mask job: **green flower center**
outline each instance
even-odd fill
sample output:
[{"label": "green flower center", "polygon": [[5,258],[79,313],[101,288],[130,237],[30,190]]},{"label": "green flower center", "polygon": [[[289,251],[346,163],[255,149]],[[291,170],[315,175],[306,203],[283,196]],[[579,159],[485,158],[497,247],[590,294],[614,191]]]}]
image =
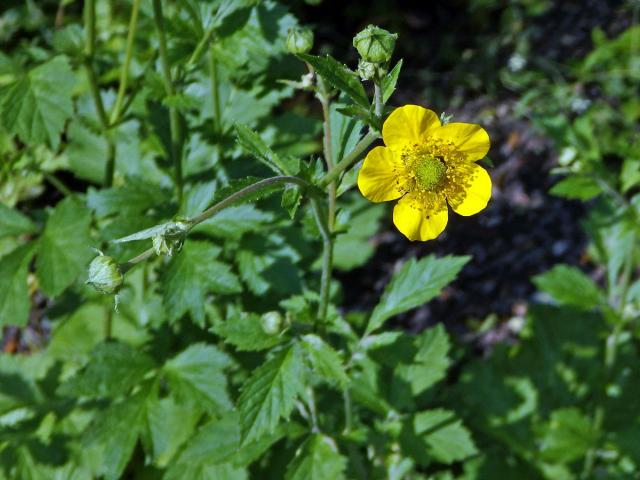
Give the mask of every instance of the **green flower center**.
[{"label": "green flower center", "polygon": [[415,173],[416,183],[425,190],[430,190],[438,186],[445,177],[447,169],[443,161],[438,158],[430,156],[426,156],[418,162],[415,168]]}]

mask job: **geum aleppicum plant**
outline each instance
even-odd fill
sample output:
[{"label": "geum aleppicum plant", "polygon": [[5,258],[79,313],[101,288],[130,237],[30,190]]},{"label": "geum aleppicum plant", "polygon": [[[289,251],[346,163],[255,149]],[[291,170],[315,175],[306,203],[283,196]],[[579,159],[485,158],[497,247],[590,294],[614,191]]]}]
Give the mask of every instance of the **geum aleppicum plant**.
[{"label": "geum aleppicum plant", "polygon": [[463,123],[450,123],[442,125],[437,115],[432,111],[416,105],[406,105],[393,111],[383,124],[382,135],[386,146],[373,148],[366,157],[358,176],[358,187],[364,196],[374,202],[399,200],[394,209],[393,220],[397,228],[410,240],[429,240],[438,237],[446,227],[448,220],[447,202],[456,213],[465,216],[474,215],[485,208],[491,196],[491,180],[486,170],[475,163],[485,157],[490,147],[490,140],[486,131],[478,125]]},{"label": "geum aleppicum plant", "polygon": [[[461,215],[471,215],[486,207],[492,185],[485,170],[475,164],[489,149],[488,134],[478,126],[456,123],[442,125],[434,113],[414,104],[395,109],[383,124],[385,105],[395,88],[402,63],[388,69],[397,36],[371,25],[353,39],[361,57],[358,74],[331,57],[308,55],[314,40],[310,30],[292,29],[286,47],[303,61],[308,71],[299,82],[287,82],[295,88],[313,93],[322,105],[324,166],[313,160],[306,162],[280,157],[251,128],[236,124],[237,141],[241,148],[277,175],[262,179],[249,178],[222,189],[215,204],[196,216],[179,218],[113,241],[151,240],[153,246],[121,265],[102,255],[93,261],[88,282],[104,293],[117,293],[122,286],[123,275],[137,264],[156,256],[179,256],[193,229],[236,203],[252,201],[285,186],[282,203],[294,218],[303,197],[308,197],[311,214],[323,243],[318,293],[307,292],[294,300],[286,298],[278,304],[285,312],[262,312],[256,325],[254,313],[236,314],[242,303],[240,296],[226,305],[228,318],[213,320],[213,332],[239,351],[264,351],[263,364],[245,375],[235,407],[238,416],[227,419],[238,428],[238,450],[270,435],[285,435],[283,419],[289,420],[296,409],[309,425],[301,442],[298,422],[287,435],[298,451],[287,466],[287,479],[341,479],[349,462],[349,476],[379,478],[383,469],[385,478],[405,478],[416,466],[461,461],[477,452],[470,436],[453,411],[429,408],[419,396],[444,377],[448,364],[449,340],[441,327],[415,335],[396,332],[377,332],[389,318],[427,302],[457,275],[469,257],[427,258],[407,261],[394,275],[369,318],[349,321],[331,303],[334,241],[338,235],[350,235],[338,221],[338,196],[355,185],[354,166],[381,133],[386,146],[370,150],[356,180],[364,196],[376,202],[400,199],[393,216],[397,227],[411,240],[433,239],[444,229],[447,219],[446,201]],[[332,126],[336,115],[369,127],[350,143],[341,138],[336,143]],[[418,447],[409,447],[400,432],[410,428]],[[373,102],[369,98],[359,78],[373,82]],[[389,349],[390,361],[374,360],[377,350]],[[387,443],[372,447],[367,439],[381,434]],[[352,145],[340,156],[333,150],[335,143]],[[299,302],[317,306],[317,313],[309,315]],[[312,273],[308,285],[313,288],[317,281]],[[389,393],[379,387],[389,381]],[[340,103],[331,104],[341,94]],[[336,403],[336,393],[343,399]]]}]

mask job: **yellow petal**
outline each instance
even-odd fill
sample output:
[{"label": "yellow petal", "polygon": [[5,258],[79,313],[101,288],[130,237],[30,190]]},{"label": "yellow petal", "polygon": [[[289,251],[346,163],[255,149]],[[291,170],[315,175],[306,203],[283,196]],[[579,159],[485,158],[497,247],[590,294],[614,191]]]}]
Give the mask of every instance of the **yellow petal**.
[{"label": "yellow petal", "polygon": [[391,151],[387,148],[379,146],[370,151],[366,157],[359,172],[357,181],[359,189],[364,196],[371,201],[376,202],[380,202],[392,200],[399,198],[403,193],[398,189],[400,180],[398,176],[397,161]]},{"label": "yellow petal", "polygon": [[462,167],[458,167],[464,171],[465,182],[462,188],[461,194],[448,198],[449,203],[455,212],[463,216],[468,216],[476,214],[485,208],[491,196],[492,190],[492,184],[490,176],[485,169],[475,164],[469,164]]},{"label": "yellow petal", "polygon": [[432,111],[416,105],[405,105],[394,110],[384,122],[382,132],[384,142],[386,146],[396,150],[408,144],[418,144],[423,142],[427,132],[436,129],[440,126],[440,121],[437,115]]},{"label": "yellow petal", "polygon": [[431,212],[422,210],[410,194],[401,199],[395,206],[393,214],[393,219],[394,223],[400,232],[404,234],[409,240],[416,241],[416,240],[425,241],[437,238],[445,228],[448,220],[448,212],[446,207]]},{"label": "yellow petal", "polygon": [[487,132],[480,126],[475,124],[461,123],[451,123],[442,126],[431,133],[433,137],[452,141],[459,151],[466,154],[469,161],[476,161],[485,157],[490,148],[490,140]]}]

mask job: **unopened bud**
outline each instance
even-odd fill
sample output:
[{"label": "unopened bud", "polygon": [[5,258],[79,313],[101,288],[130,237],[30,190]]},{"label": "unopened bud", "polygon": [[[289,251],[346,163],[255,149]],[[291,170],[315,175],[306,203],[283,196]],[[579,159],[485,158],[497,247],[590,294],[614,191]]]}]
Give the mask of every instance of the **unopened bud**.
[{"label": "unopened bud", "polygon": [[280,333],[288,327],[288,323],[285,319],[279,312],[275,311],[271,311],[266,313],[261,316],[260,322],[263,330],[266,334],[271,335],[276,335]]},{"label": "unopened bud", "polygon": [[101,253],[99,256],[93,259],[89,266],[87,283],[100,292],[104,294],[114,294],[119,291],[123,283],[124,277],[119,265],[112,257],[106,256]]},{"label": "unopened bud", "polygon": [[314,41],[314,35],[311,29],[304,27],[291,27],[288,31],[286,42],[287,51],[293,54],[302,54],[307,53],[312,49]]},{"label": "unopened bud", "polygon": [[386,69],[380,66],[380,64],[360,60],[359,62],[357,71],[362,80],[374,80],[383,77]]},{"label": "unopened bud", "polygon": [[353,40],[353,45],[358,51],[362,59],[367,62],[378,63],[382,63],[387,62],[391,59],[397,37],[397,34],[393,34],[381,28],[371,25],[369,25],[355,36]]}]

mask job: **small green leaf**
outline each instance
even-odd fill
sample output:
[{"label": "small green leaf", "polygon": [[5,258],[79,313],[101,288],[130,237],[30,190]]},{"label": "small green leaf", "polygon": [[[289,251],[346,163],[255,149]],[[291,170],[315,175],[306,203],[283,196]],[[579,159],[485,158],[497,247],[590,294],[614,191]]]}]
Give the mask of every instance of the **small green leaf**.
[{"label": "small green leaf", "polygon": [[289,167],[286,162],[282,161],[275,152],[268,147],[256,132],[244,125],[236,123],[235,127],[238,143],[245,151],[253,156],[278,175],[290,175]]},{"label": "small green leaf", "polygon": [[286,337],[278,335],[268,335],[262,328],[259,315],[254,314],[238,313],[240,314],[230,316],[224,321],[218,323],[212,328],[214,332],[240,351],[258,351],[270,348],[282,342]]},{"label": "small green leaf", "polygon": [[279,353],[273,358],[254,371],[248,380],[244,383],[238,405],[243,443],[274,431],[282,418],[288,419],[293,408],[295,399],[301,394],[304,388],[304,372],[303,363],[298,346],[293,345]]},{"label": "small green leaf", "polygon": [[231,402],[226,389],[226,378],[224,371],[231,363],[230,358],[214,346],[200,343],[191,346],[166,363],[163,370],[167,377],[167,382],[176,395],[185,402],[193,402],[204,405],[214,411],[225,411],[231,409]]},{"label": "small green leaf", "polygon": [[397,63],[393,69],[389,72],[382,82],[381,89],[382,90],[383,104],[387,102],[395,90],[397,82],[403,62],[402,58]]},{"label": "small green leaf", "polygon": [[572,175],[562,180],[553,186],[550,191],[551,194],[562,197],[572,199],[576,199],[584,201],[591,199],[602,193],[602,189],[595,179],[591,177]]},{"label": "small green leaf", "polygon": [[596,446],[598,434],[593,430],[591,420],[577,408],[565,408],[553,411],[541,444],[541,452],[543,457],[549,461],[560,463],[567,463],[572,462],[584,456],[591,448]]},{"label": "small green leaf", "polygon": [[339,480],[344,478],[344,473],[346,466],[346,458],[341,455],[338,451],[335,441],[331,438],[321,434],[312,434],[301,446],[296,453],[296,455],[287,468],[285,480]]},{"label": "small green leaf", "polygon": [[220,252],[219,248],[207,242],[188,240],[181,252],[173,257],[164,277],[164,303],[167,309],[168,317],[172,320],[177,320],[186,313],[190,313],[196,322],[204,325],[204,310],[205,298],[208,292],[221,294],[238,293],[241,289],[240,283],[236,275],[232,273],[229,266],[217,260]]},{"label": "small green leaf", "polygon": [[602,292],[590,277],[574,267],[565,265],[556,265],[553,269],[533,278],[533,281],[538,288],[546,292],[555,300],[561,304],[569,305],[585,309],[589,309],[595,307],[605,301]]},{"label": "small green leaf", "polygon": [[446,371],[450,364],[449,358],[447,357],[450,346],[448,337],[443,326],[440,324],[435,327],[426,330],[416,337],[414,344],[418,350],[411,364],[407,365],[398,365],[396,372],[400,377],[410,384],[413,395],[417,395],[445,377]]},{"label": "small green leaf", "polygon": [[91,249],[92,242],[88,232],[91,221],[91,212],[72,197],[68,197],[57,205],[47,221],[43,234],[40,239],[40,246],[36,264],[36,270],[43,291],[48,295],[54,297],[58,295],[84,273],[87,263],[94,254]]},{"label": "small green leaf", "polygon": [[102,412],[98,413],[95,420],[85,431],[84,441],[88,447],[96,449],[100,455],[100,461],[98,465],[98,474],[108,479],[115,479],[120,478],[133,453],[138,437],[146,425],[145,407],[148,396],[148,390],[144,389],[132,396],[115,403]]},{"label": "small green leaf", "polygon": [[365,335],[367,335],[381,326],[388,319],[393,316],[419,306],[439,295],[440,291],[454,279],[465,264],[469,261],[470,257],[464,256],[447,256],[439,259],[433,256],[429,256],[418,261],[412,259],[406,262],[394,275],[384,292],[370,319]]},{"label": "small green leaf", "polygon": [[362,107],[368,110],[370,109],[370,103],[360,80],[356,73],[329,55],[322,57],[305,54],[300,54],[299,57],[311,65],[316,71],[320,75],[335,88],[343,92],[357,104]]},{"label": "small green leaf", "polygon": [[66,57],[58,56],[33,69],[26,75],[8,87],[0,100],[0,123],[12,133],[17,135],[24,143],[35,145],[46,142],[52,147],[57,148],[65,123],[73,113],[73,107],[71,95],[75,79],[73,72]]},{"label": "small green leaf", "polygon": [[24,326],[27,324],[30,305],[27,278],[29,264],[35,251],[36,243],[31,243],[22,245],[0,259],[0,326],[9,325]]},{"label": "small green leaf", "polygon": [[144,375],[154,367],[154,362],[149,356],[126,344],[117,342],[109,342],[100,344],[93,348],[90,361],[85,369],[61,385],[58,391],[61,395],[96,397],[109,397],[114,398],[126,394],[143,379]]},{"label": "small green leaf", "polygon": [[36,227],[29,218],[16,210],[10,208],[1,203],[0,204],[0,238],[11,236],[15,236],[36,231]]},{"label": "small green leaf", "polygon": [[463,460],[472,455],[476,454],[477,450],[469,432],[456,417],[454,412],[442,409],[435,409],[416,414],[414,418],[415,433],[421,436],[426,445],[428,454],[439,462],[447,464]]},{"label": "small green leaf", "polygon": [[345,372],[345,366],[338,352],[316,335],[309,334],[302,337],[302,346],[309,360],[313,373],[327,380],[340,386],[346,385],[350,380]]}]

